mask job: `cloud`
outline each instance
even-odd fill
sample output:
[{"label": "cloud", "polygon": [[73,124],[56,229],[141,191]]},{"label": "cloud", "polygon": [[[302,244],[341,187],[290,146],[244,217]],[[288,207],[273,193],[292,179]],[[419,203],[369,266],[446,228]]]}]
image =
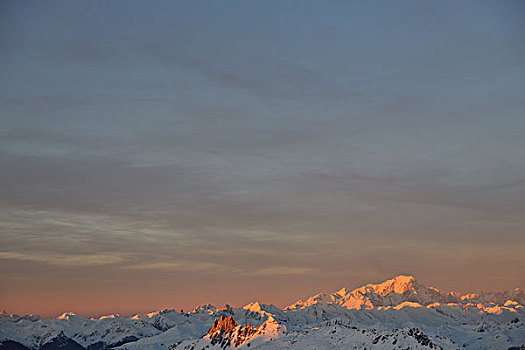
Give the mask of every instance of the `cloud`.
[{"label": "cloud", "polygon": [[154,270],[175,271],[190,272],[211,273],[235,273],[238,269],[215,263],[200,261],[178,260],[180,261],[170,262],[166,261],[150,262],[141,263],[124,266],[123,269],[132,270]]},{"label": "cloud", "polygon": [[127,265],[121,268],[128,270],[149,270],[164,271],[187,272],[198,272],[202,274],[207,274],[226,273],[232,276],[241,276],[247,277],[270,276],[303,275],[317,272],[317,269],[305,267],[283,266],[274,266],[259,268],[254,268],[239,266],[229,266],[217,263],[201,261],[179,260],[173,262],[163,261],[142,263]]},{"label": "cloud", "polygon": [[299,275],[312,274],[318,271],[317,269],[304,267],[282,266],[272,266],[274,267],[269,267],[251,271],[247,271],[242,274],[248,276],[268,276],[289,275]]},{"label": "cloud", "polygon": [[[494,21],[494,10],[478,18],[467,11],[451,11],[434,5],[430,21],[413,21],[404,8],[342,7],[340,11],[315,5],[316,11],[295,8],[261,11],[252,3],[238,13],[222,5],[205,9],[196,6],[189,17],[185,4],[179,11],[159,11],[149,5],[136,12],[118,5],[93,12],[67,6],[44,11],[39,6],[23,9],[3,21],[8,37],[3,83],[9,92],[0,102],[0,224],[3,260],[25,261],[49,265],[107,264],[108,270],[127,276],[152,275],[156,272],[224,273],[225,277],[291,276],[364,274],[353,267],[368,265],[385,273],[404,259],[420,269],[429,256],[452,264],[469,254],[464,250],[452,253],[450,247],[477,245],[471,256],[491,256],[490,244],[522,247],[525,200],[524,162],[523,67],[522,22],[517,11],[497,15],[501,22]],[[33,275],[34,264],[5,264],[7,269],[24,269]],[[498,268],[515,260],[516,252],[511,256],[498,255]],[[394,242],[392,247],[366,249],[378,242]],[[428,246],[426,242],[438,240],[448,244]],[[364,14],[379,14],[372,22]]]},{"label": "cloud", "polygon": [[[151,243],[167,235],[175,239],[181,237],[178,233],[150,222],[145,222],[139,218],[112,214],[108,213],[102,214],[85,211],[81,212],[57,210],[50,207],[41,210],[35,209],[29,209],[11,208],[0,205],[0,234],[4,250],[20,252],[35,251],[44,251],[58,254],[85,253],[96,254],[101,251],[127,252],[135,250],[137,246],[143,246],[147,243]],[[179,242],[180,246],[184,246],[183,242]]]},{"label": "cloud", "polygon": [[41,109],[56,110],[63,109],[75,106],[84,103],[84,102],[65,95],[59,96],[31,96],[15,97],[5,98],[0,104],[0,108],[7,108],[30,107],[41,110]]},{"label": "cloud", "polygon": [[[363,92],[352,89],[341,91],[332,84],[323,76],[302,66],[298,63],[257,50],[247,49],[240,50],[236,47],[225,49],[223,42],[219,48],[213,41],[205,46],[199,46],[191,47],[195,41],[193,37],[192,40],[185,42],[183,47],[171,48],[163,43],[148,42],[142,43],[145,52],[155,57],[165,64],[171,66],[175,65],[194,72],[223,85],[227,88],[244,90],[266,102],[298,100],[312,102],[312,100],[334,99],[353,96],[364,96]],[[206,59],[213,52],[214,60]],[[237,51],[233,55],[231,51]]]},{"label": "cloud", "polygon": [[26,261],[42,263],[51,265],[74,266],[80,267],[81,266],[90,266],[107,265],[121,263],[127,260],[128,258],[122,254],[116,253],[83,254],[44,254],[32,253],[0,252],[0,259]]}]

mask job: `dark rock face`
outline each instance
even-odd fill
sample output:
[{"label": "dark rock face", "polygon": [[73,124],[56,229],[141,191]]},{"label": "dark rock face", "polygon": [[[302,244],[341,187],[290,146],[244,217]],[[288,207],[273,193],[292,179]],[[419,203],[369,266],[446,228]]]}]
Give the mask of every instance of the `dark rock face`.
[{"label": "dark rock face", "polygon": [[420,344],[428,347],[431,349],[440,349],[440,348],[437,344],[433,343],[431,339],[425,334],[418,329],[416,328],[410,328],[407,334],[415,339]]},{"label": "dark rock face", "polygon": [[1,343],[0,344],[0,350],[28,350],[30,349],[21,344],[17,342],[10,340],[8,340]]},{"label": "dark rock face", "polygon": [[212,345],[220,344],[221,348],[225,348],[231,346],[231,340],[234,329],[238,326],[235,320],[232,316],[224,317],[226,316],[221,316],[220,318],[215,320],[207,335],[210,339]]},{"label": "dark rock face", "polygon": [[213,325],[208,332],[208,334],[210,338],[215,335],[218,335],[226,333],[234,330],[237,325],[237,324],[233,316],[227,316],[229,317],[221,316],[220,318],[215,320],[213,324]]},{"label": "dark rock face", "polygon": [[90,344],[87,348],[87,350],[103,350],[109,348],[109,346],[103,342],[96,342],[98,343]]},{"label": "dark rock face", "polygon": [[224,317],[226,316],[221,316],[220,318],[215,320],[207,335],[211,341],[211,345],[219,344],[223,348],[231,346],[239,347],[252,337],[258,333],[257,329],[254,328],[252,324],[246,324],[243,326],[238,326],[235,320],[232,316]]},{"label": "dark rock face", "polygon": [[75,341],[74,340],[67,337],[62,333],[55,338],[41,347],[40,350],[85,350],[85,348]]},{"label": "dark rock face", "polygon": [[255,335],[257,334],[257,330],[250,324],[248,324],[243,327],[240,328],[238,333],[235,339],[234,338],[234,343],[235,347],[238,347],[250,339]]},{"label": "dark rock face", "polygon": [[[82,345],[72,339],[67,337],[62,333],[58,335],[58,336],[42,346],[39,350],[86,350]],[[107,344],[102,342],[98,342],[87,347],[87,350],[104,350],[119,346],[129,342],[133,342],[139,339],[133,336],[129,336],[114,344]],[[0,350],[31,350],[23,345],[17,342],[10,340],[6,340],[0,344]]]},{"label": "dark rock face", "polygon": [[139,338],[133,336],[129,336],[124,338],[120,341],[116,343],[112,344],[107,344],[103,342],[99,342],[92,344],[87,347],[87,350],[101,350],[108,349],[122,345],[130,342],[137,341]]}]

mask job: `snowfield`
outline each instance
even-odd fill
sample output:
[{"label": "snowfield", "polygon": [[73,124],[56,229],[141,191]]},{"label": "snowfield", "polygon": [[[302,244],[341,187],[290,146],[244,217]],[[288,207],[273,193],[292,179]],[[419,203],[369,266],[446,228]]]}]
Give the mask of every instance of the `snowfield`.
[{"label": "snowfield", "polygon": [[233,308],[227,305],[219,308],[209,305],[203,305],[188,313],[166,310],[128,317],[110,315],[90,320],[67,312],[56,319],[44,319],[34,315],[20,316],[4,313],[0,315],[0,349],[121,349],[184,350],[211,349],[405,349],[525,349],[525,295],[521,290],[476,294],[443,293],[432,287],[426,287],[410,276],[398,276],[379,284],[369,284],[353,290],[342,289],[330,294],[319,294],[297,302],[283,309],[255,302],[240,308]]}]

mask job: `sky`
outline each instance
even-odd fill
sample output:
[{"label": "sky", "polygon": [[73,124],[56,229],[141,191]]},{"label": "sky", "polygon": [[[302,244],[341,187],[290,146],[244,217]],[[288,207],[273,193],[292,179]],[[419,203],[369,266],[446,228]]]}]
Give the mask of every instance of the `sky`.
[{"label": "sky", "polygon": [[381,281],[399,274],[413,275],[421,282],[448,291],[502,290],[525,286],[525,3],[521,1],[93,1],[2,1],[0,8],[0,307],[11,313],[55,316],[69,310],[85,316],[118,313],[125,315],[165,308],[190,309],[204,303],[239,306],[254,300],[284,306],[312,294]]}]

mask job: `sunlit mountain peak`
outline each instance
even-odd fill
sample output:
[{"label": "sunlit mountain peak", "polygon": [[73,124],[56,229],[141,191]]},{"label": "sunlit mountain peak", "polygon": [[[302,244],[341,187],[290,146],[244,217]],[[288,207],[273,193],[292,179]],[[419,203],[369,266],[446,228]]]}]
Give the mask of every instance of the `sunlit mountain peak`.
[{"label": "sunlit mountain peak", "polygon": [[68,320],[73,316],[78,316],[75,313],[71,312],[64,312],[64,313],[57,317],[57,319],[64,320],[62,319],[66,319]]},{"label": "sunlit mountain peak", "polygon": [[372,287],[375,293],[383,296],[388,294],[392,292],[401,294],[406,292],[415,290],[418,284],[415,278],[412,276],[399,275],[391,279],[379,284],[368,284],[367,287]]},{"label": "sunlit mountain peak", "polygon": [[257,301],[248,304],[243,307],[243,309],[248,310],[254,312],[261,312],[262,310],[261,305]]}]

